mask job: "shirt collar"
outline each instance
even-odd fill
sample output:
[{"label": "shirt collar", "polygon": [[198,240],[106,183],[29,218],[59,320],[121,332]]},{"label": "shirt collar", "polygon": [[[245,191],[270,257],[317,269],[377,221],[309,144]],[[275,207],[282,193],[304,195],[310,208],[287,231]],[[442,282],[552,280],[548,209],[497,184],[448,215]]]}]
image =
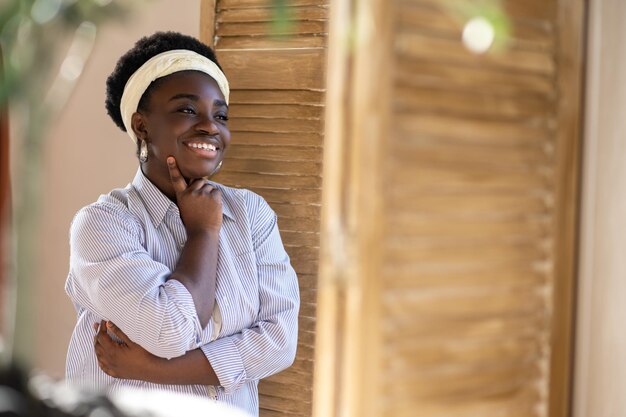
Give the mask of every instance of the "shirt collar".
[{"label": "shirt collar", "polygon": [[[141,198],[148,212],[155,227],[158,227],[169,210],[172,210],[179,214],[178,207],[151,182],[143,173],[140,166],[131,184],[136,190]],[[223,215],[234,220],[234,216],[230,207],[229,200],[225,195],[224,188],[221,184],[210,181],[209,183],[222,191],[222,207]]]}]

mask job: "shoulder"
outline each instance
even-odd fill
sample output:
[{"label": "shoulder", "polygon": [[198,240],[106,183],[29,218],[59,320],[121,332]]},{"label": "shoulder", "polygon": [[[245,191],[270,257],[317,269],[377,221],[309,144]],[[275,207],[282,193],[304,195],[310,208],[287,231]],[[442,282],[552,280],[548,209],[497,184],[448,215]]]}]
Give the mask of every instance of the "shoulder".
[{"label": "shoulder", "polygon": [[253,220],[258,220],[265,217],[275,217],[275,213],[265,199],[260,195],[248,189],[231,187],[220,184],[216,184],[222,192],[223,200],[233,212],[238,212],[245,211],[247,217]]},{"label": "shoulder", "polygon": [[97,201],[81,208],[75,215],[72,221],[71,229],[71,233],[100,229],[104,227],[108,229],[117,229],[122,228],[134,233],[138,231],[137,224],[129,210],[128,201],[129,187],[121,189],[114,189],[109,193],[100,196]]},{"label": "shoulder", "polygon": [[268,216],[274,216],[274,211],[263,197],[253,191],[243,188],[235,188],[222,185],[222,193],[230,203],[233,199],[239,205],[243,207],[250,218],[254,218]]}]

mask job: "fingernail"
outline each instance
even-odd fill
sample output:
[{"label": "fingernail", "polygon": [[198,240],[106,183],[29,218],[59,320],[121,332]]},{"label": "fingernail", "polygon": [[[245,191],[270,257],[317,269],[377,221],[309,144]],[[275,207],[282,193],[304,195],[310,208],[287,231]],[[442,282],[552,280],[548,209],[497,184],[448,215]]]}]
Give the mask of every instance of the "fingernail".
[{"label": "fingernail", "polygon": [[107,321],[106,325],[108,328],[112,328],[113,327],[113,323],[109,321]]},{"label": "fingernail", "polygon": [[171,165],[175,164],[174,163],[174,158],[172,157],[168,157],[167,159],[167,163]]}]

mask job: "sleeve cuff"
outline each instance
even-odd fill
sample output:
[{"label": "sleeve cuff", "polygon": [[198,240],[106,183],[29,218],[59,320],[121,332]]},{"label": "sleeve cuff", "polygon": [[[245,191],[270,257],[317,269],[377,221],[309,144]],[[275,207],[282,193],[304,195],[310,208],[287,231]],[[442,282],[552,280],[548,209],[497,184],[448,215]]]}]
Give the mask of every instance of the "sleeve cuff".
[{"label": "sleeve cuff", "polygon": [[198,317],[194,301],[192,296],[185,286],[179,281],[173,279],[165,282],[164,289],[169,299],[175,304],[182,315],[194,325],[194,336],[193,340],[190,344],[188,350],[196,349],[200,344],[203,331]]},{"label": "sleeve cuff", "polygon": [[226,394],[231,394],[242,386],[245,381],[245,369],[239,351],[231,338],[222,338],[203,346],[201,348],[209,361],[220,383]]}]

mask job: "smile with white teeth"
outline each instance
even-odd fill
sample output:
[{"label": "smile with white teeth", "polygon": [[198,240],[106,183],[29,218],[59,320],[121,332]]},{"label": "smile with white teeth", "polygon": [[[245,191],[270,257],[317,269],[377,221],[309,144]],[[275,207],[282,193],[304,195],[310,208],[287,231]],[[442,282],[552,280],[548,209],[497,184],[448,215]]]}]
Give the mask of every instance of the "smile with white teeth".
[{"label": "smile with white teeth", "polygon": [[188,146],[195,149],[201,149],[211,151],[216,151],[217,149],[215,145],[206,143],[188,143],[187,146]]}]

